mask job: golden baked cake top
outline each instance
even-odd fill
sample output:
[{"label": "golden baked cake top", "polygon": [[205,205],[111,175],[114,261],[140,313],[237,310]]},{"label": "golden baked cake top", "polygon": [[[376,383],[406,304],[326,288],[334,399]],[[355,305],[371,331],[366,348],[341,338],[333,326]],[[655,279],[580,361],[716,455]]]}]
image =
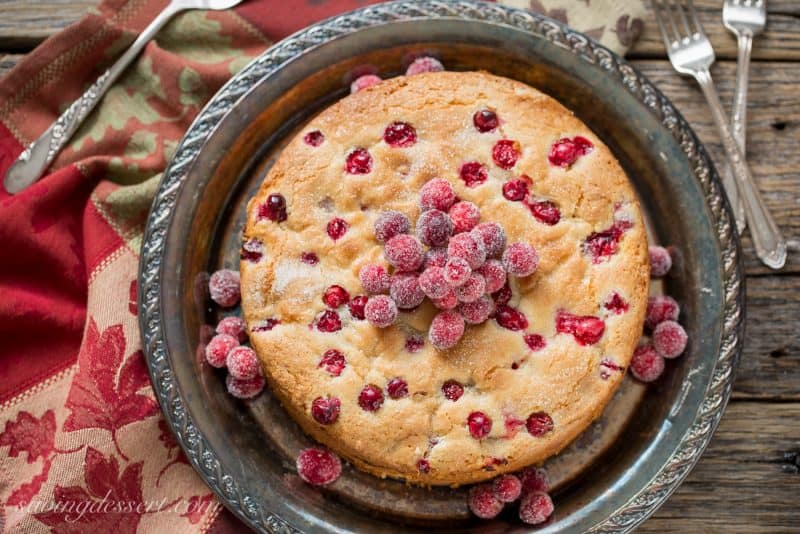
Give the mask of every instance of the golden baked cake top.
[{"label": "golden baked cake top", "polygon": [[[646,236],[638,204],[628,179],[609,149],[581,122],[555,100],[522,83],[484,73],[439,72],[391,79],[345,98],[316,116],[285,148],[248,207],[241,266],[242,305],[252,340],[273,393],[306,432],[365,471],[425,484],[454,485],[475,482],[542,461],[561,450],[601,413],[621,381],[642,330],[649,278]],[[529,276],[508,275],[508,284],[490,295],[492,319],[466,326],[453,346],[427,334],[439,311],[428,297],[412,310],[399,310],[391,325],[382,328],[364,318],[368,295],[358,275],[366,265],[379,265],[396,278],[398,259],[387,260],[386,244],[376,238],[375,225],[381,214],[393,210],[407,217],[412,236],[421,217],[420,193],[432,181],[450,186],[459,200],[476,205],[481,220],[504,228],[507,246],[518,242],[535,249],[539,264]]]}]

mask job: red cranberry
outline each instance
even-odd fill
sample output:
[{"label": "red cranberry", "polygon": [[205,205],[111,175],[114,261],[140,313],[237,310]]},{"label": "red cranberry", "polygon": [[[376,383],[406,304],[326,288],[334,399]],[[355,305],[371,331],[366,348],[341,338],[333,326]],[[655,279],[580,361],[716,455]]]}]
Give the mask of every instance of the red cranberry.
[{"label": "red cranberry", "polygon": [[658,246],[650,246],[649,250],[650,272],[651,276],[656,278],[665,276],[668,273],[672,266],[672,259],[668,250],[665,248]]},{"label": "red cranberry", "polygon": [[653,345],[649,343],[638,347],[635,351],[630,363],[630,369],[633,376],[642,382],[648,383],[654,381],[660,377],[664,370],[665,366],[665,361],[663,357],[657,353]]},{"label": "red cranberry", "polygon": [[510,474],[498,476],[492,483],[493,491],[496,497],[503,502],[508,503],[516,501],[520,496],[522,488],[522,484],[519,478]]},{"label": "red cranberry", "polygon": [[348,303],[350,299],[350,295],[343,287],[336,285],[331,285],[325,292],[322,301],[329,307],[335,309]]},{"label": "red cranberry", "polygon": [[312,252],[302,252],[301,255],[301,262],[308,265],[315,265],[319,263],[319,259],[316,253]]},{"label": "red cranberry", "polygon": [[412,334],[406,339],[405,346],[405,350],[410,353],[415,353],[420,351],[424,346],[424,337],[418,334]]},{"label": "red cranberry", "polygon": [[454,380],[449,380],[444,382],[441,388],[443,395],[449,400],[455,402],[463,395],[464,391],[463,385]]},{"label": "red cranberry", "polygon": [[442,211],[435,209],[431,209],[422,213],[417,221],[416,234],[419,239],[423,244],[435,247],[441,247],[447,244],[453,232],[453,223],[450,217]]},{"label": "red cranberry", "polygon": [[463,284],[455,289],[459,301],[463,303],[473,303],[482,297],[485,293],[485,281],[481,275],[476,273],[472,273],[466,283]]},{"label": "red cranberry", "polygon": [[370,294],[380,294],[388,291],[390,283],[389,275],[383,266],[375,264],[367,264],[362,267],[359,272],[359,279],[364,290]]},{"label": "red cranberry", "polygon": [[435,307],[441,310],[453,310],[458,306],[459,302],[455,291],[451,288],[445,296],[439,299],[432,299],[432,302]]},{"label": "red cranberry", "polygon": [[488,177],[488,171],[484,165],[476,161],[472,161],[463,164],[458,172],[467,187],[473,188],[477,187],[487,181]]},{"label": "red cranberry", "polygon": [[212,367],[221,368],[225,366],[227,355],[230,351],[239,346],[239,341],[233,336],[226,334],[217,334],[209,341],[205,348],[205,356],[206,360]]},{"label": "red cranberry", "polygon": [[444,70],[444,67],[438,59],[428,56],[416,58],[408,67],[405,74],[408,76],[430,72],[439,72]]},{"label": "red cranberry", "polygon": [[499,120],[497,115],[494,111],[487,109],[476,111],[473,117],[473,123],[476,129],[481,133],[491,132],[499,126]]},{"label": "red cranberry", "polygon": [[390,380],[387,385],[387,392],[390,398],[394,399],[398,399],[406,397],[409,395],[408,385],[406,381],[401,378],[397,377]]},{"label": "red cranberry", "polygon": [[502,190],[504,198],[510,201],[521,201],[525,199],[528,194],[529,188],[529,183],[530,179],[524,177],[511,180],[503,184]]},{"label": "red cranberry", "polygon": [[579,155],[585,155],[589,153],[593,150],[594,146],[592,142],[584,137],[580,136],[574,136],[572,141],[578,151]]},{"label": "red cranberry", "polygon": [[423,264],[423,248],[421,243],[414,237],[409,235],[401,234],[390,239],[385,246],[384,253],[390,264],[400,271],[415,271]]},{"label": "red cranberry", "polygon": [[408,123],[396,121],[390,124],[385,130],[383,137],[384,141],[390,146],[396,148],[403,148],[415,145],[417,138],[416,130]]},{"label": "red cranberry", "polygon": [[571,166],[577,159],[579,155],[579,150],[577,145],[571,140],[567,138],[562,138],[555,142],[552,146],[548,155],[548,159],[551,164],[558,167],[567,168]]},{"label": "red cranberry", "polygon": [[604,259],[616,253],[618,249],[619,243],[625,230],[629,229],[633,225],[628,221],[616,221],[610,228],[599,232],[595,232],[589,235],[584,244],[584,249],[590,256],[595,264],[602,262]]},{"label": "red cranberry", "polygon": [[491,222],[478,224],[471,232],[474,236],[479,236],[485,247],[487,258],[499,258],[502,254],[506,245],[506,236],[504,228],[497,223]]},{"label": "red cranberry", "polygon": [[494,301],[496,306],[507,305],[510,300],[512,296],[512,291],[510,285],[507,280],[506,283],[501,289],[491,295]]},{"label": "red cranberry", "polygon": [[550,415],[544,412],[537,412],[530,414],[526,421],[526,427],[528,431],[532,436],[537,437],[544,435],[553,430],[554,424]]},{"label": "red cranberry", "polygon": [[268,318],[258,323],[251,328],[251,332],[260,332],[269,331],[273,329],[276,325],[280,324],[280,320],[275,318]]},{"label": "red cranberry", "polygon": [[226,359],[226,364],[230,375],[239,380],[250,380],[256,377],[260,372],[260,367],[258,358],[254,350],[248,347],[240,346],[234,348],[228,352]]},{"label": "red cranberry", "polygon": [[429,331],[429,338],[431,342],[437,349],[444,350],[454,347],[463,335],[465,327],[464,319],[457,313],[453,311],[442,311],[435,316],[431,323]]},{"label": "red cranberry", "polygon": [[431,468],[429,461],[423,458],[422,458],[417,461],[416,465],[419,472],[423,474],[426,474],[430,472]]},{"label": "red cranberry", "polygon": [[318,397],[312,402],[311,413],[313,418],[320,424],[326,425],[335,423],[339,416],[341,405],[340,400],[336,397]]},{"label": "red cranberry", "polygon": [[429,249],[424,255],[423,268],[427,269],[431,267],[437,267],[444,268],[447,260],[447,252],[446,248],[440,248],[438,247]]},{"label": "red cranberry", "polygon": [[260,205],[258,211],[258,220],[267,219],[279,223],[287,220],[287,207],[285,199],[282,195],[277,193],[275,194],[269,194],[265,203]]},{"label": "red cranberry", "polygon": [[355,93],[373,86],[379,84],[382,80],[381,78],[373,74],[366,74],[357,78],[352,82],[350,86],[350,90],[351,94]]},{"label": "red cranberry", "polygon": [[368,296],[357,296],[352,298],[348,305],[349,310],[352,317],[356,319],[361,320],[365,319],[365,307],[368,301]]},{"label": "red cranberry", "polygon": [[405,234],[409,232],[410,228],[410,223],[407,217],[402,213],[392,210],[381,212],[374,224],[374,233],[377,240],[384,243],[396,235]]},{"label": "red cranberry", "polygon": [[519,143],[512,140],[504,139],[498,141],[493,148],[492,154],[494,163],[503,169],[511,169],[517,162],[521,154]]},{"label": "red cranberry", "polygon": [[481,217],[479,209],[474,203],[466,201],[456,202],[449,210],[449,216],[453,223],[453,233],[461,233],[470,231],[477,225]]},{"label": "red cranberry", "polygon": [[[519,419],[515,416],[511,415],[504,415],[504,425],[506,432],[506,438],[510,439],[517,435],[519,429],[525,425],[525,421]],[[512,370],[514,367],[512,364]]]},{"label": "red cranberry", "polygon": [[522,483],[522,488],[524,493],[537,492],[545,492],[549,491],[549,478],[545,469],[537,467],[528,467],[521,472],[519,476]]},{"label": "red cranberry", "polygon": [[346,366],[345,355],[340,351],[336,349],[328,349],[323,355],[317,367],[323,369],[332,376],[339,377]]},{"label": "red cranberry", "polygon": [[420,305],[425,298],[425,294],[419,284],[418,275],[415,273],[398,273],[391,277],[390,290],[390,295],[399,309],[410,310]]},{"label": "red cranberry", "polygon": [[316,147],[320,146],[324,142],[325,136],[318,130],[314,130],[305,134],[304,139],[303,137],[305,143],[311,146]]},{"label": "red cranberry", "polygon": [[223,269],[213,273],[210,277],[209,282],[209,290],[211,299],[220,306],[225,307],[233,307],[239,302],[240,296],[240,279],[239,272],[227,269]]},{"label": "red cranberry", "polygon": [[468,499],[468,506],[474,515],[482,519],[490,519],[495,517],[500,514],[504,506],[503,502],[496,497],[491,484],[481,484],[472,487],[469,492]]},{"label": "red cranberry", "polygon": [[485,281],[485,289],[486,293],[493,293],[501,289],[505,285],[507,278],[505,270],[501,262],[497,260],[488,260],[476,271],[483,276]]},{"label": "red cranberry", "polygon": [[487,295],[482,295],[477,300],[470,302],[465,302],[460,305],[459,311],[467,324],[480,324],[486,321],[489,317],[494,307],[493,301]]},{"label": "red cranberry", "polygon": [[468,281],[472,271],[468,262],[464,259],[457,257],[450,257],[445,265],[444,272],[445,279],[449,286],[453,287],[457,287],[464,284]]},{"label": "red cranberry", "polygon": [[427,297],[434,299],[439,299],[445,297],[448,293],[450,288],[445,277],[445,270],[440,267],[429,267],[423,271],[418,280],[420,287]]},{"label": "red cranberry", "polygon": [[358,398],[358,403],[361,408],[366,411],[377,411],[382,405],[384,401],[384,397],[381,389],[377,385],[368,384],[361,391]]},{"label": "red cranberry", "polygon": [[247,338],[247,327],[245,322],[242,318],[234,316],[230,316],[222,319],[218,324],[216,328],[216,333],[221,334],[227,334],[236,338],[241,342],[244,342]]},{"label": "red cranberry", "polygon": [[333,218],[327,225],[327,233],[331,239],[335,241],[339,239],[344,236],[347,231],[349,227],[348,223],[344,220],[340,218]]},{"label": "red cranberry", "polygon": [[596,343],[602,338],[605,328],[605,324],[601,319],[591,316],[579,316],[560,310],[556,313],[556,331],[560,333],[565,333],[573,335],[576,341],[581,345],[591,345]]},{"label": "red cranberry", "polygon": [[546,493],[528,493],[522,496],[519,511],[519,517],[524,523],[533,525],[545,522],[552,514],[554,510],[554,506],[550,496]]},{"label": "red cranberry", "polygon": [[260,374],[258,374],[252,378],[244,380],[235,378],[234,376],[229,374],[226,378],[226,388],[229,394],[238,399],[251,399],[257,396],[264,389],[265,383],[265,378]]},{"label": "red cranberry", "polygon": [[364,148],[358,148],[355,149],[347,155],[345,169],[347,173],[356,175],[361,174],[367,174],[371,172],[373,163],[373,159],[370,153]]},{"label": "red cranberry", "polygon": [[553,202],[545,200],[546,201],[535,201],[527,203],[527,205],[533,216],[539,221],[548,225],[556,225],[560,220],[561,214],[559,209]]},{"label": "red cranberry", "polygon": [[316,325],[318,331],[328,333],[339,331],[342,327],[341,321],[338,313],[332,310],[325,310],[317,320]]},{"label": "red cranberry", "polygon": [[621,297],[619,293],[613,292],[606,300],[604,304],[603,303],[604,308],[608,310],[617,315],[627,312],[629,308],[629,304]]},{"label": "red cranberry", "polygon": [[503,265],[508,273],[521,277],[525,277],[535,272],[538,266],[539,256],[533,247],[526,243],[519,242],[513,243],[507,247],[503,254],[502,259]]},{"label": "red cranberry", "polygon": [[383,295],[377,295],[369,298],[364,310],[365,318],[372,324],[378,327],[383,328],[390,326],[396,320],[398,312],[395,302],[387,296]]},{"label": "red cranberry", "polygon": [[471,269],[476,269],[482,265],[486,259],[486,248],[480,236],[473,235],[472,233],[463,233],[453,236],[449,241],[447,250],[449,258],[460,258],[466,260]]},{"label": "red cranberry", "polygon": [[497,305],[495,315],[495,319],[499,325],[513,331],[518,331],[526,329],[528,326],[528,322],[525,316],[519,311],[507,305]]},{"label": "red cranberry", "polygon": [[653,332],[652,339],[653,346],[662,357],[671,359],[680,356],[685,350],[688,340],[687,334],[682,326],[676,322],[672,321],[664,321],[657,325]]},{"label": "red cranberry", "polygon": [[259,239],[252,238],[243,243],[240,253],[240,259],[255,263],[259,262],[263,256],[263,244]]},{"label": "red cranberry", "polygon": [[451,185],[447,180],[440,178],[435,178],[430,180],[421,187],[420,192],[420,207],[423,212],[431,209],[435,209],[446,212],[455,201],[455,194]]},{"label": "red cranberry", "polygon": [[471,436],[476,439],[482,439],[488,436],[491,430],[492,424],[491,418],[484,413],[479,411],[471,412],[467,419],[467,423],[469,430]]},{"label": "red cranberry", "polygon": [[649,297],[647,304],[645,320],[645,328],[653,329],[662,322],[669,320],[675,321],[679,318],[680,309],[677,301],[668,295]]},{"label": "red cranberry", "polygon": [[543,336],[536,334],[528,334],[524,336],[524,340],[528,347],[534,352],[539,351],[545,348],[547,344]]},{"label": "red cranberry", "polygon": [[331,484],[340,477],[342,468],[340,459],[333,452],[321,447],[315,447],[302,450],[298,456],[296,463],[297,472],[301,479],[310,484],[316,486],[321,486]]},{"label": "red cranberry", "polygon": [[612,372],[624,372],[624,368],[609,358],[604,358],[600,363],[600,375],[601,379],[606,380],[610,377]]}]

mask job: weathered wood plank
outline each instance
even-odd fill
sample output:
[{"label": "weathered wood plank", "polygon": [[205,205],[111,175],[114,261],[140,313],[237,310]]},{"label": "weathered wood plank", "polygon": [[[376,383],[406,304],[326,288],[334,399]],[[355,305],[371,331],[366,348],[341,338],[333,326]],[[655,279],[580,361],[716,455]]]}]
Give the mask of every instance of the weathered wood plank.
[{"label": "weathered wood plank", "polygon": [[0,50],[27,51],[35,47],[48,37],[69,25],[85,14],[87,10],[96,6],[97,2],[93,0],[0,0]]},{"label": "weathered wood plank", "polygon": [[746,402],[731,402],[708,449],[687,479],[667,502],[638,532],[743,532],[797,532],[798,524],[797,496],[800,479],[800,427],[797,423],[800,404],[792,403],[781,404]]}]

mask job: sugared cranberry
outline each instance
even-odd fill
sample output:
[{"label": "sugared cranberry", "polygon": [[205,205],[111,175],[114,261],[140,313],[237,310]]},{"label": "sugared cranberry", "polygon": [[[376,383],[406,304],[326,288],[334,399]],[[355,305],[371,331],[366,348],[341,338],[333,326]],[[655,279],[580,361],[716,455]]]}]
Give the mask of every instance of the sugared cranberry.
[{"label": "sugared cranberry", "polygon": [[595,232],[589,235],[584,244],[584,249],[591,258],[593,263],[600,263],[610,256],[616,253],[619,247],[619,243],[625,231],[633,225],[628,221],[619,220],[614,222],[610,228],[599,232]]},{"label": "sugared cranberry", "polygon": [[599,318],[592,316],[580,316],[569,313],[563,310],[559,310],[556,315],[555,322],[556,332],[571,334],[580,345],[591,345],[597,343],[602,337],[605,330],[605,323]]},{"label": "sugared cranberry", "polygon": [[430,249],[424,254],[423,268],[427,269],[431,267],[437,267],[444,268],[447,260],[447,252],[446,248],[440,247]]},{"label": "sugared cranberry", "polygon": [[471,303],[476,301],[482,297],[485,293],[485,280],[479,273],[472,273],[465,283],[455,288],[456,294],[460,302],[465,303]]},{"label": "sugared cranberry", "polygon": [[524,523],[534,525],[543,523],[551,516],[554,510],[554,506],[550,496],[546,493],[538,493],[537,492],[524,494],[521,501],[519,511],[519,517]]},{"label": "sugared cranberry", "polygon": [[358,403],[361,408],[366,411],[377,411],[382,405],[384,401],[384,397],[381,388],[373,384],[365,385],[361,391],[358,398]]},{"label": "sugared cranberry", "polygon": [[438,59],[428,56],[416,58],[408,67],[405,74],[409,76],[429,72],[439,72],[444,70],[444,67]]},{"label": "sugared cranberry", "polygon": [[479,132],[484,133],[490,132],[496,129],[499,125],[499,120],[497,115],[494,111],[487,109],[476,111],[473,117],[473,123],[475,127]]},{"label": "sugared cranberry", "polygon": [[360,91],[378,84],[383,80],[376,75],[372,74],[366,74],[357,78],[352,82],[350,86],[350,90],[351,94],[356,93]]},{"label": "sugared cranberry", "polygon": [[400,212],[392,210],[388,210],[381,213],[377,218],[374,224],[374,233],[377,240],[384,243],[396,235],[405,234],[409,232],[410,228],[410,223],[406,215]]},{"label": "sugared cranberry", "polygon": [[445,272],[444,268],[438,267],[429,267],[423,271],[418,280],[420,287],[426,296],[432,299],[438,299],[446,296],[450,289],[445,276]]},{"label": "sugared cranberry", "polygon": [[491,314],[494,308],[493,302],[487,295],[483,295],[471,302],[465,302],[460,305],[459,311],[467,324],[480,324],[486,321]]},{"label": "sugared cranberry", "polygon": [[468,428],[471,436],[476,439],[482,439],[489,435],[492,425],[492,421],[490,417],[484,413],[479,411],[476,411],[469,414],[467,420]]},{"label": "sugared cranberry", "polygon": [[544,349],[547,345],[546,341],[542,335],[536,334],[528,334],[524,336],[524,340],[527,345],[531,350],[535,352]]},{"label": "sugared cranberry", "polygon": [[340,477],[342,468],[340,459],[333,453],[327,449],[320,447],[313,447],[302,450],[298,456],[296,463],[297,472],[301,479],[310,484],[316,486],[324,486],[332,483]]},{"label": "sugared cranberry", "polygon": [[432,299],[432,302],[435,307],[441,310],[453,310],[458,306],[459,302],[456,294],[454,289],[450,288],[446,295],[444,297],[437,299]]},{"label": "sugared cranberry", "polygon": [[342,287],[337,285],[333,285],[326,289],[322,299],[325,304],[330,308],[335,309],[348,303],[350,299],[350,294]]},{"label": "sugared cranberry", "polygon": [[243,243],[240,253],[240,259],[253,263],[257,263],[262,259],[264,250],[263,243],[259,240],[255,238],[251,238]]},{"label": "sugared cranberry", "polygon": [[507,305],[497,305],[496,308],[495,319],[499,325],[513,331],[518,331],[526,329],[528,326],[528,322],[525,316],[519,311]]},{"label": "sugared cranberry", "polygon": [[368,301],[368,296],[357,296],[352,298],[348,304],[348,307],[351,315],[356,319],[361,320],[365,319],[365,307]]},{"label": "sugared cranberry", "polygon": [[325,310],[316,321],[316,327],[318,331],[328,333],[335,332],[341,330],[342,326],[340,318],[337,312],[332,310]]},{"label": "sugared cranberry", "polygon": [[551,164],[558,167],[567,168],[571,166],[577,159],[579,155],[579,150],[577,145],[569,138],[562,138],[555,142],[552,146],[548,155],[548,159]]},{"label": "sugared cranberry", "polygon": [[474,203],[466,201],[458,201],[450,209],[448,214],[453,223],[453,233],[457,233],[467,232],[473,229],[478,223],[481,217],[479,209]]},{"label": "sugared cranberry", "polygon": [[442,311],[435,316],[431,323],[429,331],[429,338],[431,342],[437,349],[444,350],[454,347],[463,335],[465,328],[464,320],[461,315],[453,311]]},{"label": "sugared cranberry", "polygon": [[628,311],[629,307],[629,303],[624,300],[619,293],[613,292],[606,300],[603,304],[604,308],[617,315],[622,314]]},{"label": "sugared cranberry", "polygon": [[424,336],[417,334],[411,334],[406,340],[404,348],[407,352],[411,353],[415,353],[420,351],[424,346]]},{"label": "sugared cranberry", "polygon": [[318,368],[323,369],[332,376],[339,377],[346,366],[345,355],[340,351],[336,349],[327,349],[323,355],[321,360],[318,365]]},{"label": "sugared cranberry", "polygon": [[495,517],[500,514],[504,506],[503,502],[496,497],[491,484],[481,484],[472,487],[469,492],[468,499],[468,506],[474,515],[482,519],[490,519]]},{"label": "sugared cranberry", "polygon": [[398,312],[395,302],[387,296],[383,295],[377,295],[369,298],[364,310],[365,318],[372,324],[378,327],[383,328],[390,326],[396,320]]},{"label": "sugared cranberry", "polygon": [[572,141],[578,151],[579,155],[585,155],[593,151],[594,146],[592,142],[586,138],[581,136],[574,136]]},{"label": "sugared cranberry", "polygon": [[401,378],[397,377],[390,380],[387,385],[387,392],[390,398],[394,399],[398,399],[406,397],[409,395],[408,385],[406,381]]},{"label": "sugared cranberry", "polygon": [[449,240],[447,251],[450,259],[459,258],[466,260],[471,269],[476,269],[482,265],[486,259],[486,248],[481,238],[471,233],[462,233],[454,236]]},{"label": "sugared cranberry", "polygon": [[426,474],[430,472],[431,468],[430,464],[428,460],[423,458],[421,458],[417,461],[416,465],[419,472],[423,474]]},{"label": "sugared cranberry", "polygon": [[455,201],[455,193],[449,181],[441,178],[434,178],[425,183],[420,190],[420,207],[423,212],[432,209],[437,209],[446,213]]},{"label": "sugared cranberry", "polygon": [[522,484],[519,478],[510,474],[498,476],[492,483],[493,491],[496,497],[503,502],[508,503],[516,501],[520,496],[522,488]]},{"label": "sugared cranberry", "polygon": [[242,346],[234,348],[228,352],[226,359],[226,364],[230,375],[239,380],[250,380],[260,373],[260,365],[256,354],[254,350],[248,347]]},{"label": "sugared cranberry", "polygon": [[227,334],[236,338],[241,342],[244,342],[247,338],[247,327],[245,322],[242,318],[235,316],[230,316],[222,319],[218,324],[215,331],[219,334]]},{"label": "sugared cranberry", "polygon": [[665,366],[665,360],[655,349],[650,343],[638,347],[635,351],[630,363],[630,369],[633,376],[642,382],[648,383],[654,381],[660,377],[664,370]]},{"label": "sugared cranberry", "polygon": [[205,359],[212,367],[221,368],[225,366],[227,355],[230,351],[239,346],[239,341],[234,337],[228,334],[217,334],[209,341],[205,348]]},{"label": "sugared cranberry", "polygon": [[666,295],[649,297],[647,304],[645,319],[645,326],[649,329],[653,329],[662,322],[670,320],[677,321],[680,311],[678,303],[671,297]]},{"label": "sugared cranberry", "polygon": [[510,300],[512,296],[512,291],[510,285],[507,280],[506,283],[501,289],[491,295],[494,301],[496,306],[507,305]]},{"label": "sugared cranberry", "polygon": [[392,276],[390,284],[390,295],[399,309],[410,310],[420,305],[425,298],[425,294],[420,286],[417,273],[397,273]]},{"label": "sugared cranberry", "polygon": [[472,162],[467,162],[462,165],[459,171],[459,175],[467,187],[473,188],[477,187],[487,181],[488,177],[488,171],[484,165],[476,161],[470,161]]},{"label": "sugared cranberry", "polygon": [[385,129],[383,137],[384,141],[390,146],[396,148],[403,148],[411,146],[415,144],[417,139],[416,129],[408,123],[396,121],[392,123]]},{"label": "sugared cranberry", "polygon": [[265,379],[260,373],[251,378],[244,380],[235,378],[234,376],[229,374],[226,378],[226,388],[229,394],[238,399],[251,399],[255,397],[263,391],[265,384]]},{"label": "sugared cranberry", "polygon": [[268,196],[265,203],[260,205],[258,211],[258,220],[267,219],[279,223],[287,220],[287,207],[285,199],[281,194],[274,193]]},{"label": "sugared cranberry", "polygon": [[335,241],[343,237],[347,231],[349,227],[348,223],[344,220],[340,218],[334,218],[328,222],[326,229],[328,236]]},{"label": "sugared cranberry", "polygon": [[497,223],[491,222],[478,224],[471,232],[474,236],[479,236],[485,247],[487,258],[500,258],[506,246],[506,236],[505,231],[502,226]]},{"label": "sugared cranberry", "polygon": [[534,272],[538,266],[539,256],[533,247],[526,243],[519,242],[513,243],[507,247],[503,254],[502,259],[503,265],[508,273],[521,277],[528,276]]},{"label": "sugared cranberry", "polygon": [[525,199],[528,194],[529,188],[529,179],[523,178],[519,178],[511,180],[503,184],[502,190],[504,198],[510,201],[521,201]]},{"label": "sugared cranberry", "polygon": [[652,340],[653,345],[656,350],[662,357],[671,359],[680,356],[685,350],[688,340],[687,333],[681,325],[674,321],[665,321],[658,324],[653,331]]},{"label": "sugared cranberry", "polygon": [[350,152],[347,156],[345,169],[347,173],[356,175],[363,174],[367,174],[371,172],[373,163],[373,158],[367,149],[359,147]]},{"label": "sugared cranberry", "polygon": [[312,403],[311,412],[313,417],[318,423],[326,425],[335,423],[339,416],[341,405],[340,400],[336,397],[317,397]]},{"label": "sugared cranberry", "polygon": [[280,324],[280,320],[275,318],[268,318],[257,323],[251,328],[251,332],[255,333],[260,332],[271,331],[276,325]]},{"label": "sugared cranberry", "polygon": [[532,436],[537,437],[544,435],[553,430],[554,424],[552,419],[549,414],[540,411],[530,414],[526,421],[526,427],[528,431]]},{"label": "sugared cranberry", "polygon": [[527,493],[534,492],[545,492],[549,491],[549,478],[546,470],[538,467],[527,467],[519,475],[522,485],[523,492]]},{"label": "sugared cranberry", "polygon": [[663,277],[669,272],[672,266],[672,259],[669,251],[665,248],[658,246],[650,246],[649,249],[650,273],[651,277]]},{"label": "sugared cranberry", "polygon": [[314,130],[305,134],[303,138],[305,143],[311,146],[316,147],[320,146],[324,141],[325,137],[320,130]]},{"label": "sugared cranberry", "polygon": [[386,270],[383,266],[375,264],[367,264],[362,267],[359,272],[359,279],[364,290],[370,294],[379,294],[384,293],[389,290],[390,279]]},{"label": "sugared cranberry", "polygon": [[560,220],[561,214],[559,208],[551,201],[546,200],[542,201],[533,201],[526,203],[533,216],[539,221],[548,225],[556,225]]},{"label": "sugared cranberry", "polygon": [[624,368],[609,358],[605,358],[599,363],[600,371],[600,375],[601,379],[606,380],[610,377],[612,372],[624,372]]},{"label": "sugared cranberry", "polygon": [[239,302],[240,296],[240,279],[239,272],[227,269],[223,269],[213,273],[210,277],[209,282],[209,291],[211,299],[220,306],[225,307],[230,307],[234,306]]},{"label": "sugared cranberry", "polygon": [[444,396],[449,400],[455,402],[463,395],[464,391],[464,387],[458,381],[452,380],[448,380],[442,384],[441,390]]},{"label": "sugared cranberry", "polygon": [[431,209],[422,213],[417,221],[416,234],[419,239],[423,244],[435,247],[442,247],[447,244],[453,232],[453,223],[450,217],[442,211],[435,209]]},{"label": "sugared cranberry", "polygon": [[422,265],[423,259],[423,248],[421,243],[414,237],[409,235],[401,234],[390,239],[385,245],[384,253],[390,264],[400,271],[415,271]]},{"label": "sugared cranberry", "polygon": [[302,252],[301,255],[301,262],[308,265],[315,265],[319,263],[319,259],[316,253],[312,252]]},{"label": "sugared cranberry", "polygon": [[499,290],[505,285],[507,278],[506,272],[501,262],[497,260],[492,259],[485,261],[487,262],[476,271],[483,276],[485,281],[485,289],[486,293],[493,293]]},{"label": "sugared cranberry", "polygon": [[472,271],[467,260],[457,257],[451,257],[446,262],[444,270],[445,279],[449,286],[453,287],[457,287],[464,284],[468,281]]},{"label": "sugared cranberry", "polygon": [[507,139],[497,141],[493,148],[492,154],[494,163],[503,169],[511,169],[517,162],[521,154],[519,142]]}]

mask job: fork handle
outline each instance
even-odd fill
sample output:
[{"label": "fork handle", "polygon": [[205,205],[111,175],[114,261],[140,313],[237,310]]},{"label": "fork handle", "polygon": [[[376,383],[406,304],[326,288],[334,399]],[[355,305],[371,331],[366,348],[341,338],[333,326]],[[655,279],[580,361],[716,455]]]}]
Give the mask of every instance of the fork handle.
[{"label": "fork handle", "polygon": [[16,194],[38,180],[109,89],[145,46],[179,9],[171,3],[148,25],[121,57],[90,86],[79,99],[72,103],[62,115],[38,138],[29,145],[7,171],[4,180],[5,189],[11,194]]},{"label": "fork handle", "polygon": [[729,125],[709,71],[705,69],[697,72],[695,76],[707,100],[722,141],[727,157],[737,181],[739,192],[743,198],[746,213],[756,253],[763,263],[773,269],[780,269],[786,262],[786,241],[765,206],[748,167],[744,156]]}]

